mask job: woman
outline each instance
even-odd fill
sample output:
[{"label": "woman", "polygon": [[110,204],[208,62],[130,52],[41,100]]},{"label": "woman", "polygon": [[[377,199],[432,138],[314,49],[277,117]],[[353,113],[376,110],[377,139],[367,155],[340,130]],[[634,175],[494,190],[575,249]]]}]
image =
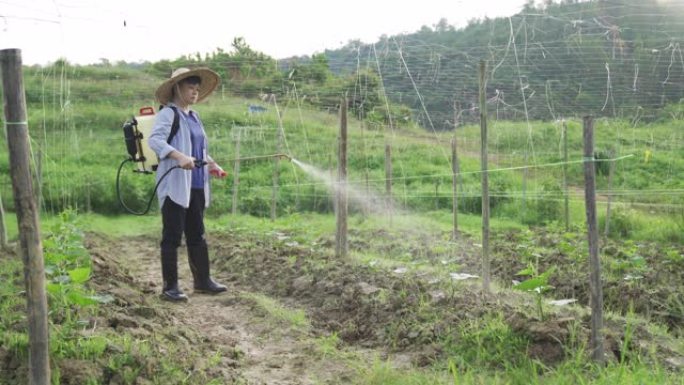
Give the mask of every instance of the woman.
[{"label": "woman", "polygon": [[[155,94],[157,100],[163,106],[158,113],[148,141],[150,147],[159,157],[157,180],[169,170],[178,167],[161,180],[157,192],[162,214],[163,225],[161,247],[161,257],[163,282],[162,299],[173,301],[187,301],[187,296],[179,289],[178,281],[177,256],[183,233],[185,233],[189,264],[193,275],[195,292],[214,294],[226,291],[226,287],[214,281],[211,277],[203,216],[210,199],[209,174],[223,178],[226,174],[216,162],[207,154],[207,137],[198,114],[189,107],[207,98],[219,84],[219,75],[207,68],[188,69],[180,68],[173,72],[172,76],[158,87]],[[172,133],[173,125],[177,125],[177,132]]]}]

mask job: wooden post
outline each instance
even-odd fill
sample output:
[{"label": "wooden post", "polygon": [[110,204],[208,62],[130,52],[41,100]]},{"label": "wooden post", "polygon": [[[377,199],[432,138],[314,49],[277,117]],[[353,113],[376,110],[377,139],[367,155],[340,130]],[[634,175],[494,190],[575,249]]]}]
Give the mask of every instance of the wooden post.
[{"label": "wooden post", "polygon": [[392,183],[393,185],[392,175],[393,171],[392,170],[391,144],[386,143],[385,148],[385,168],[386,202],[386,208],[388,216],[389,221],[389,225],[391,228],[393,222],[392,197]]},{"label": "wooden post", "polygon": [[485,60],[480,62],[479,71],[479,93],[480,115],[481,139],[481,167],[482,175],[481,179],[482,191],[482,260],[483,290],[488,293],[490,289],[489,242],[489,216],[490,212],[489,207],[488,174],[487,125],[486,96],[486,72],[487,68]]},{"label": "wooden post", "polygon": [[232,215],[237,215],[238,209],[238,196],[239,184],[240,162],[240,154],[241,136],[242,128],[238,126],[237,134],[235,150],[235,159],[233,172],[234,176],[233,178],[232,195],[232,209],[231,211]]},{"label": "wooden post", "polygon": [[28,317],[29,351],[29,372],[28,377],[30,385],[49,385],[50,379],[48,337],[47,306],[44,263],[40,231],[39,217],[36,208],[31,177],[29,155],[29,138],[20,49],[0,49],[0,69],[2,73],[2,81],[4,100],[5,123],[7,127],[7,138],[10,160],[10,167],[19,233],[19,237],[24,267]]},{"label": "wooden post", "polygon": [[340,130],[338,160],[338,182],[337,195],[338,199],[337,204],[337,220],[336,243],[336,256],[346,258],[348,253],[347,230],[347,212],[348,208],[347,201],[347,102],[346,96],[341,100],[340,111]]},{"label": "wooden post", "polygon": [[567,122],[563,119],[562,125],[563,147],[563,180],[564,202],[564,210],[565,230],[569,232],[569,198],[568,183],[567,179],[568,175],[568,163],[569,159],[568,154],[568,143]]},{"label": "wooden post", "polygon": [[[608,189],[607,198],[607,202],[605,222],[605,226],[604,233],[605,237],[609,237],[610,221],[611,213],[612,191],[612,185],[615,169],[615,165],[616,167],[615,161],[611,160],[609,167],[609,172],[607,184],[607,191]],[[610,150],[610,157],[611,159],[615,158],[615,150]]]},{"label": "wooden post", "polygon": [[457,153],[457,140],[455,134],[451,141],[452,153],[452,200],[453,222],[453,226],[452,239],[456,240],[458,236],[458,187],[457,189],[459,169]]},{"label": "wooden post", "polygon": [[[274,159],[273,184],[271,204],[271,214],[270,212],[271,221],[275,221],[276,217],[279,184],[280,166],[280,157],[276,156]],[[276,153],[278,154],[282,153],[284,134],[283,125],[282,121],[276,100],[275,95],[272,95],[273,102],[276,112],[278,124],[277,133]]]},{"label": "wooden post", "polygon": [[584,162],[585,190],[585,197],[589,250],[590,284],[591,326],[591,347],[593,360],[599,363],[604,363],[604,356],[602,330],[603,326],[603,300],[601,278],[601,270],[598,252],[599,243],[598,238],[598,230],[596,214],[595,179],[595,163],[594,154],[593,121],[591,116],[587,116],[583,118]]}]

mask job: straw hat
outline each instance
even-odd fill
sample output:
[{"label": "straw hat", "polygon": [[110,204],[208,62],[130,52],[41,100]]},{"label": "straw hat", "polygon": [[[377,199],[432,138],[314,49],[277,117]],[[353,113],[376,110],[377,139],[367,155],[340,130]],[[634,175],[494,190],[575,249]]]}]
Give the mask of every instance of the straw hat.
[{"label": "straw hat", "polygon": [[155,93],[155,97],[160,103],[165,105],[171,100],[173,93],[173,87],[182,80],[194,76],[199,76],[201,80],[201,86],[197,102],[199,103],[210,95],[216,88],[220,82],[220,78],[218,74],[208,68],[203,67],[194,69],[182,68],[178,68],[172,73],[171,77],[162,83],[157,89]]}]

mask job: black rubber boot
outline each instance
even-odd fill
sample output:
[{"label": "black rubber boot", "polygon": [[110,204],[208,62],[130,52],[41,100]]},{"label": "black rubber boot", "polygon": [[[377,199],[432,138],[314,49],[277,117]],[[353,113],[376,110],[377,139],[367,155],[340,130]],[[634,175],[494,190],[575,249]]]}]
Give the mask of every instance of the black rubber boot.
[{"label": "black rubber boot", "polygon": [[177,250],[171,251],[162,251],[162,264],[163,286],[161,297],[161,299],[174,302],[181,302],[188,301],[188,297],[181,291],[178,285],[177,256]]},{"label": "black rubber boot", "polygon": [[214,281],[210,276],[210,265],[207,246],[206,244],[198,246],[188,246],[188,257],[189,263],[194,279],[194,291],[198,293],[215,294],[227,291],[227,287]]}]

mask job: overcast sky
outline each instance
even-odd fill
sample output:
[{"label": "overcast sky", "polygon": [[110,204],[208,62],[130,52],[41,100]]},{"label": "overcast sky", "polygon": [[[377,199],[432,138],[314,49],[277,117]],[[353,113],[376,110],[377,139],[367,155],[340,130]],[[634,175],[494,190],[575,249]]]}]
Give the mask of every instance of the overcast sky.
[{"label": "overcast sky", "polygon": [[251,47],[275,58],[282,58],[295,55],[308,55],[328,49],[338,48],[350,40],[359,39],[367,43],[376,41],[380,36],[414,32],[424,25],[432,26],[442,18],[458,28],[463,27],[472,18],[508,16],[519,11],[526,0],[347,0],[343,1],[261,0],[220,1],[200,0],[135,0],[0,0],[0,48],[21,48],[24,64],[46,64],[64,56],[71,62],[80,64],[97,63],[101,59],[135,61],[173,59],[183,54],[212,52],[218,47],[229,50],[234,37],[243,37]]}]

